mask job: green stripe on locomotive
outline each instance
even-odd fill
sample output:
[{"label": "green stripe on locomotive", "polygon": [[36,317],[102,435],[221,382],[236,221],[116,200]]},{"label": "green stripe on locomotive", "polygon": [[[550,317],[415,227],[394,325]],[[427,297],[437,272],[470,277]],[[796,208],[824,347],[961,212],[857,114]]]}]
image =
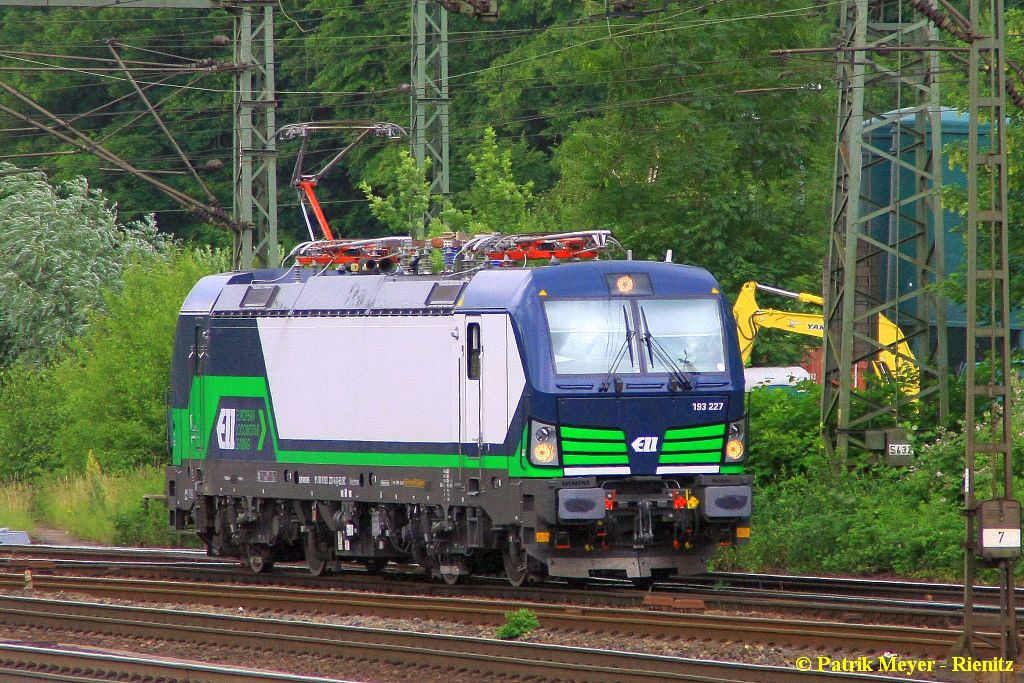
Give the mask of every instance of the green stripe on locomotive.
[{"label": "green stripe on locomotive", "polygon": [[[229,398],[261,399],[272,412],[266,377],[204,376],[201,386],[199,380],[194,381],[190,393],[190,406],[201,406],[201,415],[193,415],[190,408],[174,409],[172,413],[176,437],[172,454],[174,465],[181,465],[183,459],[205,460],[222,399]],[[280,448],[274,419],[266,419],[258,448],[262,446],[267,435],[277,463],[323,465],[324,464],[385,467],[408,467],[455,468],[467,466],[467,455],[455,453],[423,453],[289,450]],[[521,440],[514,448],[514,455],[486,455],[472,458],[473,465],[485,469],[508,471],[510,476],[542,478],[562,476],[562,468],[538,468],[528,462]],[[192,439],[189,430],[194,423],[201,432],[196,440]]]}]

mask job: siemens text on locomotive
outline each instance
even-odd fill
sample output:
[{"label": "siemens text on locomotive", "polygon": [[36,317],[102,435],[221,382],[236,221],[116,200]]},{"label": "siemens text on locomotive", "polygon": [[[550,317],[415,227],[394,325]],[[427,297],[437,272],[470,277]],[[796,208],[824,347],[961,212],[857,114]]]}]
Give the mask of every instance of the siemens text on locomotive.
[{"label": "siemens text on locomotive", "polygon": [[532,268],[495,265],[460,274],[418,275],[304,267],[214,275],[200,280],[181,308],[175,340],[168,428],[174,463],[167,470],[170,521],[176,529],[194,529],[213,555],[236,556],[257,572],[279,561],[304,559],[313,573],[325,572],[344,559],[378,571],[390,561],[416,562],[450,582],[477,571],[504,572],[514,586],[543,575],[578,579],[600,574],[636,579],[703,572],[713,549],[749,538],[752,478],[743,471],[747,454],[742,369],[732,312],[715,279],[704,269],[668,263],[627,260],[591,260]]}]

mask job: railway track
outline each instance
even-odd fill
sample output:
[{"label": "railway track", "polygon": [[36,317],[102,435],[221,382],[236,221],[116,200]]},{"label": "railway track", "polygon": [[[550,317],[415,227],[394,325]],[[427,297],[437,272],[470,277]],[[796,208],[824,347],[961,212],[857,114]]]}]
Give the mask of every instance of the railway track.
[{"label": "railway track", "polygon": [[[793,593],[843,595],[860,598],[872,597],[919,602],[955,603],[963,596],[963,587],[959,584],[845,577],[825,577],[727,572],[711,572],[707,574],[659,581],[655,587],[661,591],[686,592],[721,592],[726,589],[760,590],[770,593]],[[209,557],[203,550],[82,546],[7,545],[0,547],[0,567],[51,560],[64,566],[94,567],[99,569],[136,567],[143,570],[208,568],[211,572],[237,570],[237,560]],[[240,576],[249,576],[254,580],[273,581],[287,575],[287,581],[313,586],[331,585],[334,580],[311,577],[298,567],[290,574],[288,565],[278,565],[285,572],[261,577],[237,571]],[[624,581],[593,579],[587,587],[591,589],[614,589],[633,596],[641,594]],[[998,586],[976,585],[973,592],[977,599],[998,601]],[[360,575],[369,578],[361,569],[344,571],[345,581],[359,580]],[[408,577],[422,580],[422,573],[410,569]],[[1017,589],[1018,599],[1024,604],[1024,586]],[[552,582],[561,592],[566,590],[564,584]],[[397,578],[400,572],[391,572],[390,578]],[[508,588],[509,593],[519,590]],[[585,591],[572,591],[581,595]]]},{"label": "railway track", "polygon": [[[673,579],[663,585],[670,586],[704,588],[727,587],[789,592],[827,592],[836,595],[866,596],[917,601],[934,601],[953,602],[963,597],[963,585],[951,583],[845,577],[827,577],[727,572],[711,572],[705,575]],[[975,597],[999,601],[999,586],[976,585],[973,590]],[[1018,599],[1024,601],[1024,587],[1017,587],[1016,592]]]},{"label": "railway track", "polygon": [[[507,611],[523,608],[534,610],[545,629],[613,633],[695,640],[738,641],[868,653],[883,652],[898,646],[904,653],[939,657],[947,653],[960,632],[956,630],[873,624],[847,624],[838,622],[673,612],[515,601],[496,601],[490,598],[444,597],[367,593],[267,586],[219,585],[207,582],[158,581],[124,578],[59,576],[40,575],[31,580],[36,591],[60,591],[145,602],[214,605],[224,607],[267,610],[278,613],[293,612],[406,618],[411,616],[448,622],[500,625]],[[25,587],[24,574],[0,574],[0,587],[15,590]],[[994,641],[982,635],[975,644],[980,653],[994,653]]]},{"label": "railway track", "polygon": [[[0,596],[0,622],[12,626],[132,638],[161,639],[201,644],[205,649],[216,645],[270,653],[278,661],[298,653],[356,663],[364,672],[377,665],[426,667],[436,674],[448,671],[473,679],[488,676],[509,680],[645,683],[654,681],[743,682],[783,683],[793,680],[794,671],[790,668],[619,652],[596,649],[511,642],[499,640],[385,630],[287,620],[218,615],[177,610],[117,606],[76,601]],[[800,679],[812,683],[846,680],[888,682],[904,679],[869,674],[859,675],[807,672]],[[213,683],[258,680],[277,681],[306,680],[286,678],[253,679],[247,671],[238,674],[234,670],[206,678],[204,671],[193,672],[195,679]],[[70,666],[65,663],[79,653],[62,652],[53,666]],[[142,667],[137,658],[132,658],[133,672],[139,675],[156,675]],[[0,648],[0,666],[14,667],[5,660],[6,653]],[[112,662],[122,666],[124,658],[114,658]]]},{"label": "railway track", "polygon": [[[101,559],[95,560],[87,548],[44,548],[27,546],[6,557],[0,548],[0,567],[135,577],[270,585],[334,590],[342,589],[448,597],[472,596],[507,601],[560,602],[591,606],[674,609],[680,596],[690,608],[740,612],[756,612],[857,622],[956,628],[962,621],[961,587],[949,584],[725,573],[659,582],[652,593],[642,592],[615,581],[594,580],[583,590],[555,582],[515,589],[502,580],[475,577],[472,586],[451,586],[427,580],[420,569],[396,567],[382,575],[368,575],[362,567],[345,570],[339,577],[311,577],[304,568],[281,566],[272,574],[255,575],[239,568],[236,562],[208,557],[198,551],[144,551],[135,553],[133,549],[101,549]],[[980,618],[998,614],[994,587],[978,587],[976,611]]]},{"label": "railway track", "polygon": [[0,643],[0,679],[8,683],[30,683],[40,681],[64,681],[78,683],[93,681],[157,681],[164,683],[351,683],[340,679],[293,675],[189,662],[173,661],[143,656],[134,656],[68,648],[45,647],[22,643]]}]

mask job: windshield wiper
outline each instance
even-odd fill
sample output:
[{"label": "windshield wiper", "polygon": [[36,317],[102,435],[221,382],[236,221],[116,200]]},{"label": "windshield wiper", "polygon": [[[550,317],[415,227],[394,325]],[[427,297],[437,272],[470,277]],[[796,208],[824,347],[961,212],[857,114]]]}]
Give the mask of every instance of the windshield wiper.
[{"label": "windshield wiper", "polygon": [[601,383],[598,390],[600,392],[607,392],[611,381],[614,380],[615,389],[617,393],[622,391],[622,380],[613,376],[622,360],[627,350],[630,358],[631,366],[635,365],[635,361],[632,343],[635,332],[630,328],[627,314],[625,306],[623,306],[623,313],[626,331],[624,340],[613,360],[612,364]]},{"label": "windshield wiper", "polygon": [[[692,391],[693,383],[690,379],[656,338],[651,334],[644,309],[640,305],[640,311],[644,332],[642,339],[647,349],[649,359],[652,366],[655,364],[655,354],[668,369],[672,378],[669,386],[671,391],[676,391],[680,384],[685,391]],[[693,366],[691,362],[684,359],[684,363]]]}]

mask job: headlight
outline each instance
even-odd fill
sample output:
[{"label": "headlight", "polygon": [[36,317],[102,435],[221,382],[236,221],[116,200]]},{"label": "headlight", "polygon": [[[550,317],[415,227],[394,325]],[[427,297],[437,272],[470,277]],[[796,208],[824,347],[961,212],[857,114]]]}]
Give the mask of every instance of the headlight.
[{"label": "headlight", "polygon": [[560,465],[556,434],[556,428],[552,425],[531,420],[529,427],[529,460],[533,465],[545,467],[555,467]]},{"label": "headlight", "polygon": [[745,419],[740,420],[729,424],[728,435],[728,439],[725,448],[725,458],[727,462],[733,463],[742,461],[746,455],[746,446]]},{"label": "headlight", "polygon": [[531,459],[535,464],[544,465],[550,465],[555,463],[557,456],[557,450],[553,443],[542,442],[534,445],[531,451]]}]

